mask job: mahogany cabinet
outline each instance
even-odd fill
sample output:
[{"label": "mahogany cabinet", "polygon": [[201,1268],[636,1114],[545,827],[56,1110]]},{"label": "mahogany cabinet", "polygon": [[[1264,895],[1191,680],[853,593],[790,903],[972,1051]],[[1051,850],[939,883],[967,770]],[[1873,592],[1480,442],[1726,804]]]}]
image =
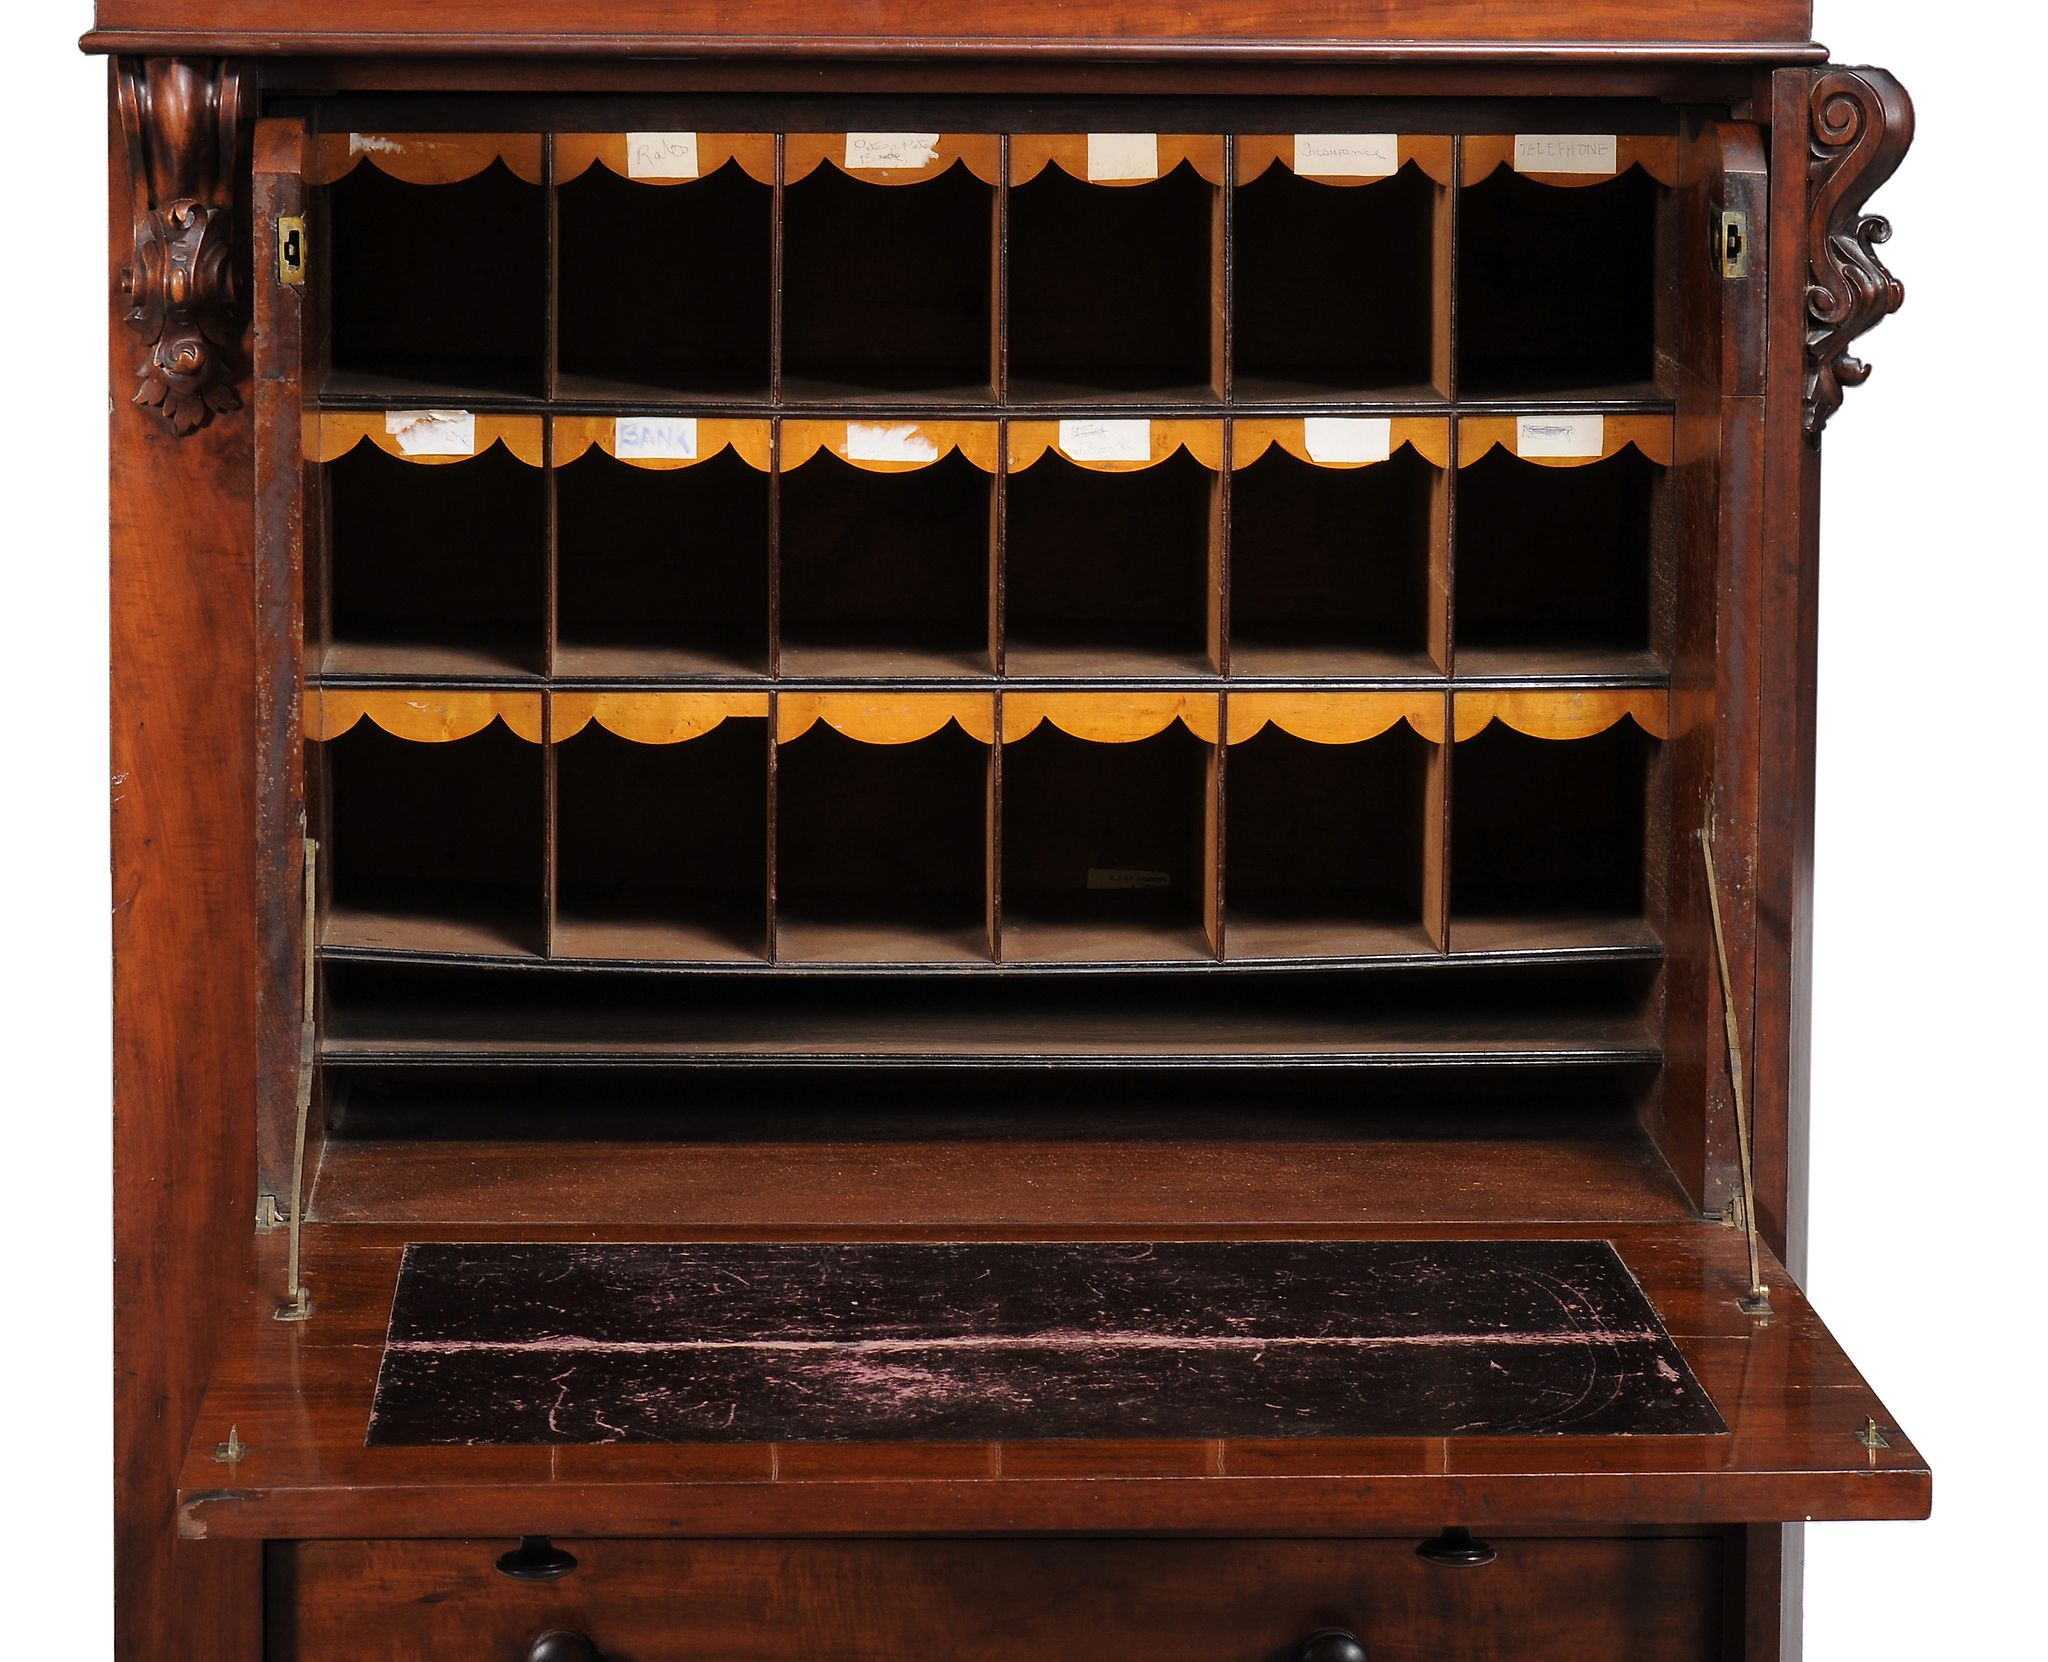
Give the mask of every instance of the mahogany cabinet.
[{"label": "mahogany cabinet", "polygon": [[1929,1470],[1802,1296],[1818,465],[1868,331],[1902,302],[1866,205],[1906,152],[1912,106],[1885,71],[1832,65],[1797,1],[1421,4],[859,6],[103,0],[86,48],[110,55],[120,1649],[150,1659],[1049,1658],[1793,1658],[1805,1522],[1925,1515]]}]

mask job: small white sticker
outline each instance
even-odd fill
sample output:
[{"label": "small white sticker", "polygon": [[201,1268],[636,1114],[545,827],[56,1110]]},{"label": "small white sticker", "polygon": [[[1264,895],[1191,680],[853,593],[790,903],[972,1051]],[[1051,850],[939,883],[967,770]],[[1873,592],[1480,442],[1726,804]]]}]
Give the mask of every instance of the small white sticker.
[{"label": "small white sticker", "polygon": [[652,132],[630,133],[626,134],[628,175],[632,179],[652,179],[691,180],[699,177],[697,133],[693,132]]},{"label": "small white sticker", "polygon": [[1387,461],[1392,453],[1391,418],[1310,417],[1304,420],[1304,446],[1311,460],[1321,464],[1361,464]]},{"label": "small white sticker", "polygon": [[937,159],[937,148],[941,135],[913,133],[849,133],[845,135],[844,165],[849,171],[873,170],[922,169]]},{"label": "small white sticker", "polygon": [[1090,182],[1155,179],[1159,174],[1158,135],[1150,133],[1089,133],[1087,137],[1087,175]]},{"label": "small white sticker", "polygon": [[1604,451],[1604,416],[1593,414],[1517,418],[1516,453],[1525,458],[1571,458],[1600,457]]},{"label": "small white sticker", "polygon": [[1518,173],[1611,175],[1617,171],[1617,138],[1613,135],[1572,135],[1518,134],[1515,139],[1513,165]]},{"label": "small white sticker", "polygon": [[1171,888],[1170,874],[1165,872],[1126,868],[1088,868],[1086,875],[1086,888],[1095,891],[1156,891]]},{"label": "small white sticker", "polygon": [[1293,171],[1301,176],[1377,178],[1392,176],[1400,167],[1398,134],[1295,134]]},{"label": "small white sticker", "polygon": [[1146,419],[1070,419],[1060,421],[1058,445],[1062,453],[1076,461],[1121,462],[1149,462],[1151,458],[1151,422]]},{"label": "small white sticker", "polygon": [[913,424],[882,424],[848,423],[846,431],[846,456],[857,461],[922,463],[936,461],[939,455],[937,444]]},{"label": "small white sticker", "polygon": [[475,417],[471,412],[451,410],[388,412],[385,417],[385,433],[395,439],[401,454],[408,456],[472,456],[476,445]]},{"label": "small white sticker", "polygon": [[695,460],[698,456],[698,422],[696,417],[620,417],[615,420],[614,455],[621,460]]}]

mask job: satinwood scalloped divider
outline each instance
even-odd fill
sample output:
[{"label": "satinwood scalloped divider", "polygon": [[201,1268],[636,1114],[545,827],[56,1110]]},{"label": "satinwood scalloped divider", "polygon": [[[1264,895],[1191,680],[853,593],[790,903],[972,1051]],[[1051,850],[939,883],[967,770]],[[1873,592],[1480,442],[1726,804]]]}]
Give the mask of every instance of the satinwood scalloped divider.
[{"label": "satinwood scalloped divider", "polygon": [[786,418],[781,423],[780,467],[785,471],[803,466],[822,450],[863,471],[906,472],[928,467],[957,452],[982,471],[993,475],[998,469],[1001,446],[999,423],[990,421],[904,420],[881,417],[858,421]]},{"label": "satinwood scalloped divider", "polygon": [[1626,717],[1651,738],[1662,740],[1672,736],[1670,693],[1664,688],[1563,689],[1463,690],[1453,694],[1453,736],[1458,743],[1471,739],[1495,721],[1528,737],[1568,742],[1601,734]]},{"label": "satinwood scalloped divider", "polygon": [[[1009,181],[1013,186],[1029,182],[1051,165],[1084,182],[1115,186],[1143,185],[1164,178],[1185,163],[1210,184],[1221,185],[1225,177],[1225,141],[1221,134],[1044,134],[1018,133],[1011,136]],[[1091,140],[1148,140],[1156,153],[1156,167],[1129,176],[1091,178],[1090,163]]]},{"label": "satinwood scalloped divider", "polygon": [[1250,183],[1277,165],[1307,180],[1339,187],[1369,186],[1395,176],[1401,168],[1412,166],[1439,185],[1450,186],[1455,170],[1455,140],[1451,135],[1397,134],[1391,168],[1384,172],[1342,172],[1317,170],[1313,163],[1306,169],[1297,165],[1297,134],[1239,134],[1236,138],[1235,181],[1239,186]]},{"label": "satinwood scalloped divider", "polygon": [[784,182],[800,182],[822,165],[830,165],[861,181],[887,185],[915,184],[937,178],[958,164],[992,187],[1002,180],[1002,135],[995,133],[897,134],[830,133],[791,133],[785,136]]},{"label": "satinwood scalloped divider", "polygon": [[646,168],[635,171],[630,154],[630,134],[564,132],[555,134],[554,178],[557,185],[572,182],[597,165],[635,182],[663,187],[691,184],[707,178],[733,162],[758,183],[773,186],[776,181],[775,136],[771,133],[720,133],[697,131],[690,135],[695,148],[695,174],[674,174]]},{"label": "satinwood scalloped divider", "polygon": [[388,428],[393,414],[425,416],[431,412],[380,412],[326,411],[307,419],[315,432],[309,456],[322,463],[334,462],[366,441],[397,460],[431,466],[467,461],[483,455],[498,443],[528,466],[541,467],[546,462],[545,418],[538,416],[474,414],[474,445],[468,452],[454,454],[405,448],[402,436]]},{"label": "satinwood scalloped divider", "polygon": [[[1095,434],[1096,446],[1069,446],[1062,442],[1062,430],[1070,424],[1055,420],[1012,420],[1007,424],[1008,467],[1012,473],[1026,471],[1050,451],[1076,466],[1099,472],[1135,472],[1154,467],[1183,450],[1212,471],[1222,471],[1225,441],[1225,424],[1221,419],[1137,418],[1090,418],[1073,426],[1085,426]],[[1134,449],[1142,427],[1146,454],[1141,458],[1107,453],[1118,438],[1130,438]]]},{"label": "satinwood scalloped divider", "polygon": [[466,134],[454,133],[324,133],[314,139],[307,182],[312,185],[333,184],[366,162],[395,179],[418,185],[442,185],[464,182],[499,162],[526,184],[541,185],[545,175],[545,136],[539,133]]},{"label": "satinwood scalloped divider", "polygon": [[793,741],[821,722],[842,734],[865,743],[891,745],[913,743],[932,736],[951,722],[983,745],[996,742],[996,694],[972,692],[855,692],[783,690],[776,695],[776,738],[781,744]]},{"label": "satinwood scalloped divider", "polygon": [[687,457],[670,454],[649,454],[641,450],[620,456],[619,427],[636,418],[604,416],[553,416],[553,464],[560,468],[580,459],[595,447],[606,455],[636,468],[663,471],[695,466],[730,449],[756,471],[769,472],[772,460],[773,428],[769,419],[694,417],[695,454]]},{"label": "satinwood scalloped divider", "polygon": [[1226,695],[1229,741],[1233,746],[1250,739],[1271,725],[1295,737],[1322,745],[1347,745],[1370,741],[1404,722],[1420,737],[1438,746],[1444,742],[1447,718],[1445,694],[1433,691],[1232,691]]},{"label": "satinwood scalloped divider", "polygon": [[770,712],[770,695],[765,691],[660,692],[619,691],[557,691],[550,694],[549,740],[556,744],[575,736],[593,723],[616,736],[643,745],[665,745],[688,741],[713,732],[730,718],[766,718]]},{"label": "satinwood scalloped divider", "polygon": [[1309,444],[1307,419],[1292,417],[1235,417],[1231,423],[1231,466],[1234,471],[1250,465],[1276,446],[1297,459],[1316,467],[1346,469],[1377,465],[1410,448],[1438,469],[1449,467],[1451,422],[1444,417],[1331,417],[1335,422],[1387,420],[1391,434],[1387,456],[1369,455],[1355,459],[1315,453]]},{"label": "satinwood scalloped divider", "polygon": [[544,740],[543,695],[539,692],[418,689],[360,690],[308,687],[303,704],[306,737],[319,743],[342,737],[365,718],[392,736],[420,743],[446,743],[470,738],[498,720],[519,737],[537,745]]},{"label": "satinwood scalloped divider", "polygon": [[1576,455],[1547,454],[1522,446],[1522,423],[1543,420],[1543,415],[1526,415],[1470,415],[1459,418],[1459,467],[1469,467],[1496,448],[1503,448],[1520,459],[1548,467],[1581,467],[1604,461],[1633,446],[1651,461],[1667,469],[1673,463],[1675,417],[1659,414],[1635,414],[1564,417],[1573,421],[1600,420],[1602,431],[1599,449]]},{"label": "satinwood scalloped divider", "polygon": [[[1639,167],[1662,186],[1677,187],[1679,140],[1673,135],[1639,135],[1615,134],[1616,162],[1613,171],[1559,172],[1520,170],[1520,176],[1544,184],[1569,188],[1596,186],[1625,174],[1632,167]],[[1462,142],[1461,182],[1467,186],[1478,183],[1504,167],[1513,169],[1518,136],[1510,134],[1466,135]]]}]

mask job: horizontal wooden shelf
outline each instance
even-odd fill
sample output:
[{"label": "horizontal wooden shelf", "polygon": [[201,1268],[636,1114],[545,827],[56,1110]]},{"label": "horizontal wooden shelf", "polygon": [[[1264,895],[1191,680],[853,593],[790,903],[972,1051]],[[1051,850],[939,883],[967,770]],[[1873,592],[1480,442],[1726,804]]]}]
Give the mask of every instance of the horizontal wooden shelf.
[{"label": "horizontal wooden shelf", "polygon": [[[1871,1452],[1856,1437],[1866,1422],[1895,1423],[1774,1258],[1764,1261],[1778,1313],[1758,1324],[1735,1306],[1747,1278],[1741,1233],[1703,1222],[1599,1223],[1730,1429],[1720,1435],[1230,1439],[1189,1445],[1143,1441],[372,1448],[364,1440],[402,1250],[420,1226],[313,1225],[304,1238],[312,1321],[277,1322],[283,1238],[258,1241],[258,1295],[233,1315],[180,1480],[178,1524],[187,1538],[517,1536],[541,1518],[559,1535],[1189,1531],[1318,1535],[1432,1532],[1446,1516],[1486,1517],[1494,1527],[1585,1526],[1625,1516],[1642,1526],[1925,1516],[1931,1489],[1926,1461],[1903,1435]],[[1282,1155],[1239,1143],[1206,1155],[1174,1143],[1145,1158],[1114,1142],[1080,1161],[1069,1144],[971,1147],[951,1158],[930,1144],[679,1149],[673,1160],[613,1148],[597,1168],[576,1152],[549,1152],[637,1215],[596,1231],[611,1239],[1049,1238],[1159,1239],[1160,1217],[1183,1216],[1182,1236],[1245,1237],[1292,1218],[1291,1233],[1373,1239],[1555,1239],[1558,1223],[1386,1222],[1372,1197],[1411,1193],[1446,1146],[1420,1141],[1400,1150],[1367,1145],[1353,1158],[1313,1144]],[[478,1178],[517,1170],[488,1149],[441,1146],[406,1156],[447,1177],[438,1192],[502,1193]],[[1516,1194],[1571,1192],[1557,1155],[1509,1143],[1492,1162],[1498,1185]],[[592,1225],[518,1225],[515,1239],[592,1238]],[[1222,1165],[1238,1204],[1195,1221],[1203,1195],[1217,1191]],[[507,1229],[436,1223],[436,1238],[507,1238]],[[230,1469],[212,1455],[233,1427],[248,1452]],[[646,1172],[674,1179],[639,1207],[632,1200]],[[1330,1216],[1328,1195],[1365,1206],[1365,1215]]]},{"label": "horizontal wooden shelf", "polygon": [[[1394,1019],[1270,1014],[1222,1019],[1213,1010],[1155,1010],[1139,1029],[1127,1011],[1101,1005],[1048,1015],[1043,1009],[901,1009],[882,1022],[869,1011],[763,1009],[699,1015],[678,1011],[644,1015],[588,1013],[550,1029],[530,1013],[501,1017],[488,1012],[336,1011],[323,1038],[321,1056],[329,1064],[485,1065],[695,1063],[720,1066],[840,1064],[988,1067],[1057,1065],[1144,1068],[1167,1066],[1472,1066],[1506,1062],[1545,1065],[1655,1063],[1661,1054],[1650,1031],[1636,1019],[1590,1017]],[[1089,950],[1091,962],[1112,955]]]}]

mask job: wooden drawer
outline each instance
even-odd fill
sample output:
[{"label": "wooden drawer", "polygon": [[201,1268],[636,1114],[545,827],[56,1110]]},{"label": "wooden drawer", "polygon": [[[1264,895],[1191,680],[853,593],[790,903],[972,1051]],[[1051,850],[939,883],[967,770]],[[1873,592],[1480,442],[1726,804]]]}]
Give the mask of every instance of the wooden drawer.
[{"label": "wooden drawer", "polygon": [[560,1628],[587,1636],[607,1662],[926,1662],[954,1656],[981,1662],[1048,1662],[1112,1656],[1119,1662],[1275,1662],[1320,1628],[1349,1628],[1374,1662],[1509,1658],[1517,1662],[1710,1662],[1721,1657],[1723,1543],[1718,1538],[1495,1538],[1498,1560],[1478,1568],[1445,1568],[1417,1559],[1414,1539],[1198,1541],[1087,1539],[768,1541],[596,1540],[563,1543],[580,1562],[558,1581],[513,1581],[493,1568],[507,1542],[334,1541],[276,1545],[271,1556],[271,1662],[525,1662],[536,1636]]}]

